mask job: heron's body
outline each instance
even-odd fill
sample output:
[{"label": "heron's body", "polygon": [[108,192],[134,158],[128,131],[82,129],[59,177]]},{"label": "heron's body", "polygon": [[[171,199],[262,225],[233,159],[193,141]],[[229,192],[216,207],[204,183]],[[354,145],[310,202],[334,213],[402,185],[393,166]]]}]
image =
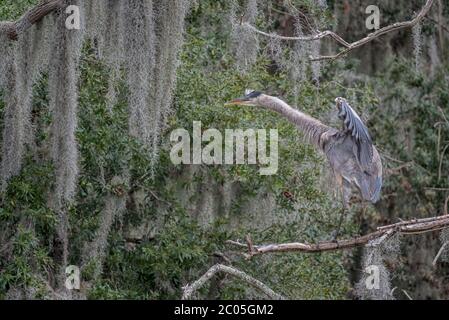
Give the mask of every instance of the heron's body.
[{"label": "heron's body", "polygon": [[373,156],[372,161],[367,168],[362,168],[357,159],[356,154],[356,150],[354,150],[354,143],[350,134],[337,131],[328,133],[329,137],[327,141],[323,146],[323,151],[329,162],[330,166],[333,170],[335,177],[341,188],[345,199],[345,203],[349,202],[349,197],[351,193],[351,187],[356,187],[360,192],[363,199],[373,203],[378,202],[382,183],[382,168],[379,155],[375,147],[373,145]]},{"label": "heron's body", "polygon": [[382,183],[382,165],[379,154],[373,144],[367,128],[352,107],[342,98],[336,98],[339,118],[343,121],[343,127],[339,130],[326,125],[316,119],[305,114],[298,110],[293,108],[279,98],[253,91],[241,98],[233,100],[230,104],[257,106],[272,110],[284,116],[302,132],[310,143],[325,154],[334,173],[337,182],[342,192],[343,202],[343,212],[350,199],[352,187],[357,188],[364,200],[374,203],[379,200]]}]

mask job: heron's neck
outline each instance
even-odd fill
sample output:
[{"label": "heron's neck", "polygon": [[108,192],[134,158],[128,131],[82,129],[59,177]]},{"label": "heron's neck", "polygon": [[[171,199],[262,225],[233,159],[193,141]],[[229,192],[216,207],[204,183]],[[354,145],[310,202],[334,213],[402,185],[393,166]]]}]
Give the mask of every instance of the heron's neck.
[{"label": "heron's neck", "polygon": [[276,97],[265,95],[263,97],[259,98],[259,102],[260,106],[261,106],[274,111],[282,115],[295,124],[301,129],[305,126],[311,124],[311,120],[313,122],[319,123],[319,121],[292,107],[282,100]]},{"label": "heron's neck", "polygon": [[281,99],[272,96],[264,95],[258,99],[259,104],[260,106],[274,111],[280,114],[286,118],[292,123],[296,125],[298,129],[302,131],[311,143],[317,146],[321,149],[322,147],[320,140],[321,135],[330,128],[316,119],[297,110],[293,108]]},{"label": "heron's neck", "polygon": [[284,115],[287,115],[289,111],[298,111],[294,109],[285,102],[282,100],[276,97],[265,95],[264,96],[259,98],[259,105],[268,109],[272,110]]}]

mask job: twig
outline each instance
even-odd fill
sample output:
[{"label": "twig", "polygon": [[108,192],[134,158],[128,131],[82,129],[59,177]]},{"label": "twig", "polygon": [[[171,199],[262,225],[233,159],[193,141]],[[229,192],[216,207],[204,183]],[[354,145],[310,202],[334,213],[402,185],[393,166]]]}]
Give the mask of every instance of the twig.
[{"label": "twig", "polygon": [[446,215],[448,215],[448,209],[449,195],[448,195],[445,200],[444,204],[444,208],[443,208],[445,216]]},{"label": "twig", "polygon": [[399,163],[403,164],[408,163],[410,162],[406,162],[395,158],[389,155],[384,152],[383,153],[380,149],[379,151],[381,151],[381,156],[389,160]]},{"label": "twig", "polygon": [[[411,296],[410,296],[406,290],[402,289],[401,290],[406,296],[409,300],[413,300]],[[391,295],[393,295],[397,288],[398,287],[394,287],[391,291]]]},{"label": "twig", "polygon": [[395,172],[399,172],[403,169],[414,165],[414,163],[415,162],[412,161],[408,162],[393,168],[387,168],[386,171],[386,175],[393,175],[397,173]]},{"label": "twig", "polygon": [[275,292],[266,285],[260,281],[250,276],[244,272],[236,269],[232,267],[220,264],[216,264],[210,268],[207,272],[194,282],[183,287],[183,292],[182,299],[187,300],[191,298],[195,291],[196,291],[200,288],[217,273],[220,272],[226,273],[238,278],[258,289],[266,295],[271,299],[275,299],[280,300],[285,298],[283,296]]},{"label": "twig", "polygon": [[449,215],[444,215],[430,218],[416,219],[409,221],[405,221],[380,227],[375,231],[366,235],[353,238],[336,241],[327,241],[315,243],[304,243],[298,242],[277,244],[257,245],[252,245],[251,248],[247,245],[234,241],[227,241],[227,243],[241,248],[248,247],[248,252],[247,257],[250,258],[256,255],[277,252],[295,252],[299,251],[308,253],[330,251],[342,249],[346,249],[364,245],[374,240],[378,239],[381,241],[397,233],[404,234],[416,234],[434,231],[449,228]]},{"label": "twig", "polygon": [[449,215],[445,214],[440,216],[425,218],[417,219],[413,219],[406,221],[400,221],[400,222],[384,226],[378,227],[377,226],[377,230],[382,230],[394,228],[400,226],[402,226],[411,224],[426,223],[424,222],[434,221],[442,219],[448,219],[449,217]]},{"label": "twig", "polygon": [[248,247],[249,253],[250,254],[255,251],[253,244],[253,243],[249,234],[248,234],[246,238],[246,242]]},{"label": "twig", "polygon": [[449,144],[447,144],[443,149],[442,154],[441,152],[440,158],[438,170],[438,177],[437,181],[439,181],[441,177],[442,172],[442,168],[444,156],[446,151],[449,147]]},{"label": "twig", "polygon": [[378,30],[359,40],[352,43],[346,48],[338,53],[334,55],[326,56],[320,56],[310,59],[313,61],[317,61],[329,59],[333,60],[347,53],[352,50],[372,41],[380,36],[381,36],[390,32],[406,28],[410,28],[414,26],[420,22],[429,11],[433,3],[433,0],[427,0],[427,1],[421,10],[416,17],[411,20],[407,21],[399,22],[389,25]]},{"label": "twig", "polygon": [[312,35],[296,36],[293,37],[289,36],[283,36],[271,33],[268,33],[260,30],[248,23],[244,21],[243,25],[253,31],[257,33],[266,37],[275,38],[282,40],[293,41],[312,41],[320,39],[328,36],[332,38],[347,48],[351,45],[338,35],[332,31],[328,30],[322,32],[318,31],[318,33]]},{"label": "twig", "polygon": [[446,116],[443,110],[439,105],[438,108],[440,112],[441,113],[443,118],[448,125],[449,123],[449,121]]},{"label": "twig", "polygon": [[448,244],[448,242],[447,242],[443,243],[443,244],[439,250],[432,263],[433,266],[435,266],[439,258],[443,252],[445,248]]},{"label": "twig", "polygon": [[217,251],[213,253],[213,256],[218,257],[226,262],[226,263],[231,264],[232,262],[230,258],[223,253],[219,251]]},{"label": "twig", "polygon": [[154,191],[150,190],[148,190],[148,193],[155,199],[160,202],[164,203],[169,206],[173,205],[169,202],[163,199],[162,199],[156,195]]},{"label": "twig", "polygon": [[277,9],[273,7],[272,7],[269,9],[275,12],[280,14],[287,15],[294,17],[295,16],[291,14],[291,13]]},{"label": "twig", "polygon": [[291,37],[281,36],[276,34],[268,33],[262,31],[253,26],[248,23],[243,23],[253,31],[261,35],[268,37],[277,38],[282,40],[305,41],[311,41],[320,39],[329,36],[346,48],[334,55],[310,57],[310,61],[330,60],[334,60],[363,45],[374,40],[375,39],[390,32],[406,28],[411,28],[420,22],[429,11],[433,3],[433,0],[427,0],[425,4],[417,15],[412,19],[408,21],[398,22],[384,27],[370,34],[363,38],[351,43],[349,43],[336,33],[328,30],[319,32],[316,34],[308,36]]},{"label": "twig", "polygon": [[442,24],[435,20],[435,19],[428,17],[424,17],[435,24],[443,30],[448,33],[449,33],[449,29]]},{"label": "twig", "polygon": [[409,300],[413,300],[413,298],[409,295],[407,291],[403,289],[400,290],[406,295]]}]

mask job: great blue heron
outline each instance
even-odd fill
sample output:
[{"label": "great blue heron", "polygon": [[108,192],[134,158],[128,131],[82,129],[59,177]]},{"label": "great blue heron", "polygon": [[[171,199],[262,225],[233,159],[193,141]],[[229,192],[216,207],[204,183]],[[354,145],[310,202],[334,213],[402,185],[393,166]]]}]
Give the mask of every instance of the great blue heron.
[{"label": "great blue heron", "polygon": [[325,154],[332,169],[337,183],[340,188],[343,202],[342,211],[337,228],[334,232],[333,239],[337,238],[351,194],[352,185],[356,187],[360,192],[363,199],[374,203],[379,200],[382,183],[382,166],[379,154],[373,144],[368,131],[362,120],[344,98],[339,97],[335,99],[339,117],[343,122],[342,129],[338,130],[328,126],[316,119],[293,108],[279,98],[256,91],[250,91],[243,97],[230,101],[225,105],[241,105],[262,107],[277,112],[286,118],[302,131],[309,142]]}]

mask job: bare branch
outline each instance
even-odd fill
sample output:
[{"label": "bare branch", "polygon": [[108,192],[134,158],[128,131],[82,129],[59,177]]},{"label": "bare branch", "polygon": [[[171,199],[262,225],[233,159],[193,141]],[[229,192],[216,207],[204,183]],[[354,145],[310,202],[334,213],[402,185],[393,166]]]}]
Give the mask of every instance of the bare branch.
[{"label": "bare branch", "polygon": [[186,285],[183,289],[183,293],[182,298],[184,300],[190,299],[195,291],[196,291],[200,288],[217,273],[221,272],[229,274],[242,280],[254,287],[258,289],[266,295],[271,299],[275,299],[280,300],[285,298],[283,296],[275,292],[266,285],[260,281],[250,276],[242,271],[236,269],[232,267],[220,264],[216,264],[209,269],[206,273],[197,280],[191,284]]},{"label": "bare branch", "polygon": [[352,50],[372,41],[377,38],[390,32],[406,28],[410,28],[414,26],[420,22],[429,11],[433,3],[433,0],[427,0],[427,1],[421,10],[412,20],[400,22],[395,23],[382,28],[357,41],[353,42],[349,46],[338,53],[334,55],[328,56],[321,56],[310,59],[313,61],[316,61],[330,59],[335,59],[347,53]]},{"label": "bare branch", "polygon": [[341,44],[346,47],[350,47],[350,44],[340,37],[340,36],[333,32],[328,30],[316,33],[316,34],[305,36],[294,36],[296,37],[283,36],[272,33],[267,33],[263,31],[259,30],[255,27],[244,21],[243,25],[258,34],[262,35],[266,37],[275,38],[282,40],[293,41],[312,41],[321,39],[328,36],[332,38]]},{"label": "bare branch", "polygon": [[[406,290],[402,289],[401,290],[406,296],[409,300],[413,300],[411,296],[410,296]],[[398,287],[394,287],[391,291],[391,295],[393,295],[397,288]]]},{"label": "bare branch", "polygon": [[378,227],[377,230],[385,230],[400,226],[404,226],[406,225],[422,223],[435,221],[440,220],[448,219],[449,215],[445,214],[440,216],[426,218],[416,219],[412,219],[407,221],[403,221],[396,223],[384,226]]},{"label": "bare branch", "polygon": [[1,27],[0,32],[5,32],[10,40],[17,40],[19,35],[29,28],[34,24],[40,21],[44,17],[59,8],[62,4],[62,0],[46,0],[29,10],[20,18],[16,21],[12,22],[3,22]]},{"label": "bare branch", "polygon": [[426,19],[437,25],[439,27],[446,32],[449,33],[449,29],[434,19],[429,17],[426,17]]},{"label": "bare branch", "polygon": [[380,227],[376,231],[363,236],[337,241],[326,241],[313,244],[296,242],[279,244],[253,245],[249,246],[239,242],[233,241],[227,241],[227,243],[242,248],[248,248],[248,254],[244,254],[248,258],[257,255],[278,252],[292,252],[297,251],[309,253],[346,249],[364,245],[377,238],[380,241],[397,233],[404,234],[416,234],[434,231],[449,228],[449,215],[443,215],[443,216],[405,221]]},{"label": "bare branch", "polygon": [[412,161],[408,161],[410,162],[404,163],[396,167],[392,168],[386,168],[385,173],[387,176],[391,175],[395,175],[400,173],[403,170],[401,169],[407,168],[414,165],[414,162]]},{"label": "bare branch", "polygon": [[448,207],[449,199],[449,195],[448,195],[445,200],[444,205],[444,214],[447,215],[448,215]]},{"label": "bare branch", "polygon": [[398,22],[384,27],[372,33],[361,39],[351,43],[349,43],[341,37],[333,32],[328,30],[324,31],[317,31],[318,33],[308,36],[291,37],[281,36],[276,34],[268,33],[262,31],[253,26],[248,23],[243,24],[253,31],[259,34],[267,37],[276,38],[283,40],[302,41],[314,41],[328,36],[332,38],[346,48],[334,55],[310,57],[310,61],[332,60],[336,59],[361,46],[381,36],[391,32],[406,28],[411,28],[421,21],[429,11],[433,3],[433,0],[427,0],[425,4],[417,15],[412,19],[408,21]]},{"label": "bare branch", "polygon": [[409,300],[413,300],[413,298],[409,295],[407,291],[403,289],[400,290],[406,295]]},{"label": "bare branch", "polygon": [[432,263],[433,265],[434,266],[435,266],[439,258],[443,252],[445,248],[448,244],[448,242],[447,242],[443,243],[443,244],[439,250]]}]

